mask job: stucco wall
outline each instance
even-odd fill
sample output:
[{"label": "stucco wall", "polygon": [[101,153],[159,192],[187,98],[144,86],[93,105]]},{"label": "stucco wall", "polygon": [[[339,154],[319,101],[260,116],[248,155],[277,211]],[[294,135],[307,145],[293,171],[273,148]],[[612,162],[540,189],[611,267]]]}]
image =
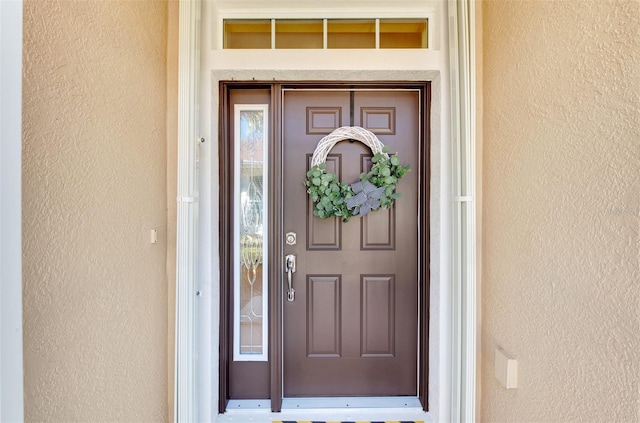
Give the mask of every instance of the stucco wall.
[{"label": "stucco wall", "polygon": [[[167,191],[166,180],[166,75],[167,1],[93,1],[27,0],[24,5],[23,168],[23,193],[25,416],[27,421],[167,421],[167,297],[166,254]],[[150,229],[158,228],[159,243],[150,244]]]},{"label": "stucco wall", "polygon": [[[498,422],[640,422],[640,270],[640,1],[485,1],[484,6],[484,60],[483,291],[482,420]],[[498,345],[519,359],[518,389],[505,390],[494,377],[494,348]]]}]

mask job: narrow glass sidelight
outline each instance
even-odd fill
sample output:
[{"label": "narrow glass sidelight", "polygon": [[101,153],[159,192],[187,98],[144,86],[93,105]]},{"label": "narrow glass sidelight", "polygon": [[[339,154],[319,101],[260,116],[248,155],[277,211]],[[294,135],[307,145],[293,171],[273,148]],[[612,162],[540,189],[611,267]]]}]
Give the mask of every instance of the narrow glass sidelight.
[{"label": "narrow glass sidelight", "polygon": [[234,110],[234,293],[234,361],[267,361],[267,315],[267,244],[267,206],[265,202],[267,198],[267,146],[268,132],[267,127],[268,105],[237,104]]}]

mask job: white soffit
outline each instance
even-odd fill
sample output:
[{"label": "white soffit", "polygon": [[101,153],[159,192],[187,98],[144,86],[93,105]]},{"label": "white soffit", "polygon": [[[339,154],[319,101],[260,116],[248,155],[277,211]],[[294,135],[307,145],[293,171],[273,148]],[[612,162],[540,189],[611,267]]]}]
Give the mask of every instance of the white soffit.
[{"label": "white soffit", "polygon": [[243,18],[288,19],[323,18],[331,19],[342,18],[431,18],[437,26],[436,12],[440,9],[438,2],[432,1],[417,1],[359,0],[329,1],[306,0],[292,1],[258,1],[230,0],[228,1],[213,1],[213,7],[219,19],[228,18]]}]

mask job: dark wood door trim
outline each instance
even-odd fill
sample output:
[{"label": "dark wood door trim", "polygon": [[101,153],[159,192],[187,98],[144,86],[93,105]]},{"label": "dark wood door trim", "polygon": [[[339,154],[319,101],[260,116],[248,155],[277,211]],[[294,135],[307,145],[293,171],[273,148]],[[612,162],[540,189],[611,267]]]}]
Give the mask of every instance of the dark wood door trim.
[{"label": "dark wood door trim", "polygon": [[[220,291],[219,356],[219,381],[218,412],[225,413],[231,393],[230,370],[233,357],[232,351],[233,321],[231,313],[233,308],[233,250],[233,201],[234,173],[233,168],[234,152],[232,127],[231,123],[233,116],[231,97],[231,90],[259,90],[273,92],[272,83],[237,83],[219,82],[219,101],[220,107],[218,133],[220,194],[219,210]],[[270,95],[269,139],[271,143],[276,137],[277,126],[274,110],[277,110],[273,101],[274,96]],[[268,225],[278,231],[277,215],[274,211],[275,201],[270,206],[269,214],[270,218]],[[277,245],[278,240],[271,237],[269,247],[273,252],[277,252],[282,247]],[[271,169],[270,181],[274,178],[276,166],[280,166],[279,161],[270,157],[269,161],[276,164]],[[270,269],[269,280],[273,280],[278,269]],[[269,339],[270,348],[275,343]],[[275,332],[270,330],[270,336]],[[274,288],[269,286],[269,291]]]},{"label": "dark wood door trim", "polygon": [[219,225],[221,229],[219,233],[220,271],[220,287],[219,346],[219,386],[218,409],[219,413],[225,413],[229,397],[229,352],[227,347],[231,341],[230,326],[230,310],[231,302],[230,293],[231,285],[225,281],[232,281],[232,266],[233,236],[232,231],[223,229],[230,227],[232,220],[232,212],[229,206],[233,188],[233,181],[231,168],[233,149],[227,140],[229,135],[229,97],[228,93],[229,85],[220,83],[219,97],[220,111],[218,131],[220,197],[219,218]]},{"label": "dark wood door trim", "polygon": [[421,181],[419,205],[420,209],[420,220],[422,227],[419,238],[419,274],[420,278],[419,285],[420,304],[419,319],[420,330],[419,335],[419,344],[420,348],[418,368],[419,375],[418,394],[424,411],[428,411],[429,352],[430,280],[430,199],[430,182],[431,178],[430,161],[430,144],[431,88],[431,83],[424,83],[421,88],[422,93],[421,98],[422,117],[421,126],[421,148],[420,152],[421,172],[419,179]]},{"label": "dark wood door trim", "polygon": [[282,229],[282,207],[283,203],[282,180],[282,165],[281,102],[283,89],[307,88],[328,89],[383,89],[420,89],[422,106],[420,165],[420,197],[419,202],[421,228],[419,238],[419,295],[420,299],[419,316],[419,358],[418,369],[419,375],[418,396],[426,412],[428,408],[429,352],[429,260],[430,256],[429,243],[430,151],[430,106],[431,86],[429,82],[353,82],[337,83],[313,82],[277,83],[264,81],[248,82],[221,81],[219,87],[219,170],[220,192],[219,210],[220,284],[220,309],[219,386],[218,411],[224,414],[229,398],[229,343],[231,339],[232,322],[230,314],[231,306],[231,287],[229,283],[233,276],[232,256],[233,244],[231,199],[233,194],[233,181],[231,169],[233,154],[228,122],[231,118],[229,108],[229,89],[271,89],[271,122],[270,135],[271,143],[269,185],[271,195],[269,225],[274,235],[270,237],[271,264],[269,272],[269,334],[270,390],[272,411],[277,412],[281,411],[283,393],[282,378],[282,300],[284,293],[282,282],[283,274],[282,259],[283,244]]},{"label": "dark wood door trim", "polygon": [[269,287],[270,291],[269,302],[269,319],[270,323],[269,334],[270,384],[271,408],[273,412],[281,412],[283,392],[282,371],[282,312],[284,291],[283,284],[283,249],[284,245],[283,238],[283,215],[281,207],[283,203],[282,180],[282,140],[281,107],[281,85],[275,83],[272,87],[272,96],[271,107],[273,111],[272,116],[273,139],[272,154],[270,158],[271,164],[269,178],[269,187],[273,200],[269,206],[270,219],[269,223],[272,233],[270,245],[272,257],[269,275]]}]

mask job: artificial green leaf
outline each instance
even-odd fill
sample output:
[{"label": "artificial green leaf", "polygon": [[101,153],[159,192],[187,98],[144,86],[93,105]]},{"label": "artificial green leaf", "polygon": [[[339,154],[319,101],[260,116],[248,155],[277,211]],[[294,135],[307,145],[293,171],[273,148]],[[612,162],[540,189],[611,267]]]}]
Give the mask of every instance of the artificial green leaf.
[{"label": "artificial green leaf", "polygon": [[385,191],[385,195],[387,196],[391,196],[393,192],[394,188],[395,187],[388,186],[390,187],[386,187]]}]

